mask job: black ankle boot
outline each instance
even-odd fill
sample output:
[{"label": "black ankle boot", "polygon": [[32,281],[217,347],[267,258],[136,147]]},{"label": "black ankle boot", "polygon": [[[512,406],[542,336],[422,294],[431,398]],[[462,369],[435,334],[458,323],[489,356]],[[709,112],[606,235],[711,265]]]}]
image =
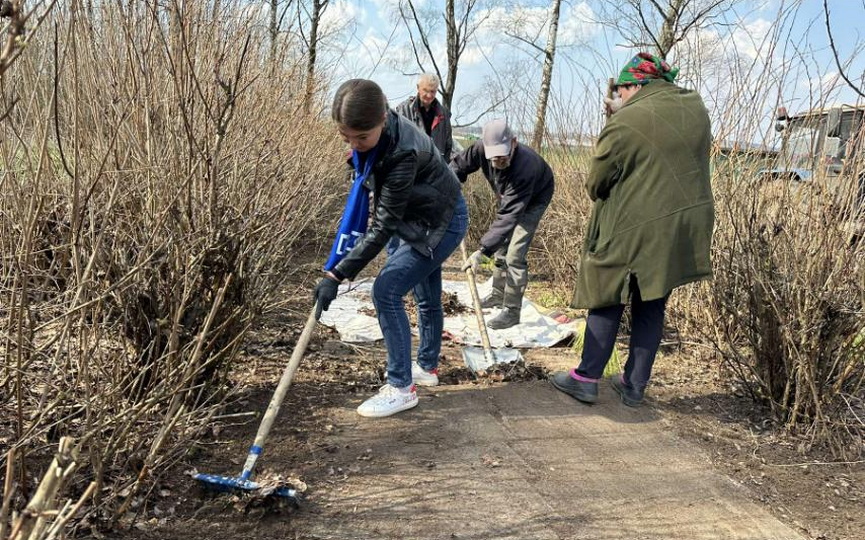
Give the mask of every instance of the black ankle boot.
[{"label": "black ankle boot", "polygon": [[520,323],[520,308],[510,308],[506,307],[494,318],[486,325],[492,329],[497,330],[509,328]]},{"label": "black ankle boot", "polygon": [[615,375],[610,379],[610,383],[613,388],[619,395],[622,401],[626,406],[633,407],[638,407],[643,403],[644,392],[635,388],[632,386],[625,383],[622,379],[621,375]]},{"label": "black ankle boot", "polygon": [[493,289],[488,295],[481,299],[481,308],[485,309],[501,307],[503,304],[504,297],[503,292],[504,291]]},{"label": "black ankle boot", "polygon": [[550,377],[550,381],[555,388],[570,395],[576,399],[582,402],[591,404],[597,402],[598,396],[598,382],[581,381],[574,379],[569,372],[560,372]]}]

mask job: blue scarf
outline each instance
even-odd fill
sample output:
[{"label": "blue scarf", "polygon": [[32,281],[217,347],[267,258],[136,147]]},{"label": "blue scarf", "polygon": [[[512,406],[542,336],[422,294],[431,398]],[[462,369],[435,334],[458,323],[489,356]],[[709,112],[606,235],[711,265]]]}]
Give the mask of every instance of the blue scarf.
[{"label": "blue scarf", "polygon": [[378,150],[378,146],[369,152],[361,162],[361,156],[356,150],[352,150],[352,162],[355,170],[354,181],[351,188],[346,205],[339,223],[336,237],[328,259],[324,267],[325,271],[331,271],[365,234],[367,230],[369,211],[369,191],[363,184],[371,172]]}]

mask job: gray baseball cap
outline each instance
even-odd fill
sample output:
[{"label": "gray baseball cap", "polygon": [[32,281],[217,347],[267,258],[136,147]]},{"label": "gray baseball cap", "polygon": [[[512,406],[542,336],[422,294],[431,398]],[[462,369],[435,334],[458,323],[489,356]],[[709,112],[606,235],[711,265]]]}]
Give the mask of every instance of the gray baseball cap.
[{"label": "gray baseball cap", "polygon": [[496,157],[505,156],[510,153],[513,138],[513,134],[505,119],[495,119],[486,123],[482,129],[482,138],[485,156],[488,160]]}]

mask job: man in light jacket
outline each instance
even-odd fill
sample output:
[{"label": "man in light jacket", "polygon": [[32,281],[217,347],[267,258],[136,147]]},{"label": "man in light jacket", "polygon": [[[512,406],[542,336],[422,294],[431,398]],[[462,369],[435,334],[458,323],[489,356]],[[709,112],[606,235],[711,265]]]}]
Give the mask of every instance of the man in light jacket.
[{"label": "man in light jacket", "polygon": [[622,106],[612,100],[606,102],[613,112],[598,138],[586,186],[594,205],[585,240],[572,307],[589,309],[580,366],[552,376],[553,386],[582,402],[594,403],[598,395],[598,382],[611,355],[625,304],[631,302],[632,320],[629,354],[623,371],[609,381],[627,406],[638,406],[642,401],[662,335],[666,303],[674,288],[711,277],[710,251],[714,217],[709,158],[712,139],[707,109],[698,93],[672,84],[678,72],[665,61],[647,53],[639,53],[623,69],[615,84]]}]

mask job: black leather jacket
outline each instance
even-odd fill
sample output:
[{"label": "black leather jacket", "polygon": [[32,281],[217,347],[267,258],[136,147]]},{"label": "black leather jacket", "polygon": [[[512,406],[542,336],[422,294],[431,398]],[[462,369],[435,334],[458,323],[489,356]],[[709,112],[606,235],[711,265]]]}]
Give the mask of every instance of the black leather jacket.
[{"label": "black leather jacket", "polygon": [[384,247],[394,234],[422,253],[431,255],[432,250],[440,242],[453,216],[456,203],[461,195],[461,185],[430,139],[410,121],[389,109],[385,128],[382,134],[386,148],[377,158],[365,185],[373,195],[372,221],[366,233],[332,271],[340,279],[353,279]]}]

